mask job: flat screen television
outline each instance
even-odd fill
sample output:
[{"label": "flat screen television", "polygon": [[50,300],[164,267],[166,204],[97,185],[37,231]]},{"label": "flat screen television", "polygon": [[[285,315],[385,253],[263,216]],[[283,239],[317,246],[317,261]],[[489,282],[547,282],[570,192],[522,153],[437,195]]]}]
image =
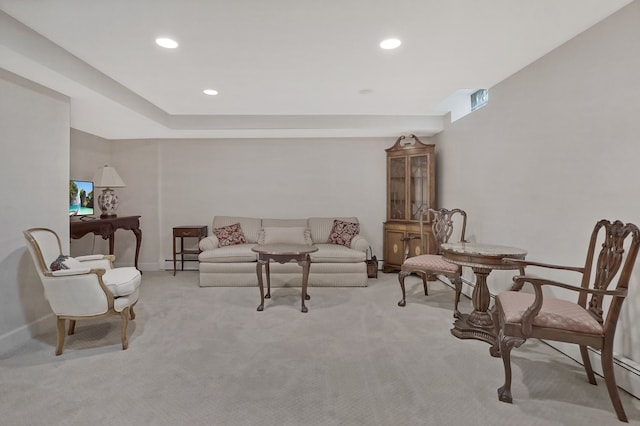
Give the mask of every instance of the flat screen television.
[{"label": "flat screen television", "polygon": [[69,216],[85,216],[94,214],[94,187],[93,182],[89,181],[75,180],[70,180],[69,185]]}]

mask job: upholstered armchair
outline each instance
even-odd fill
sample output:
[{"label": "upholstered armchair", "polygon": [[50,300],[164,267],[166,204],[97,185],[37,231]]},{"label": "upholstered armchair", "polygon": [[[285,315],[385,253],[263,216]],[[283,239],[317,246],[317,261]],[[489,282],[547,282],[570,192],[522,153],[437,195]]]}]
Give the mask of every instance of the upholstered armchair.
[{"label": "upholstered armchair", "polygon": [[[440,245],[449,242],[455,230],[457,241],[464,243],[467,217],[466,212],[460,209],[432,209],[426,208],[420,214],[420,235],[416,237],[408,237],[405,243],[405,256],[398,278],[402,293],[402,298],[397,304],[403,308],[406,304],[405,277],[414,273],[422,278],[425,295],[428,295],[427,281],[430,276],[439,275],[447,276],[455,288],[454,317],[460,317],[458,306],[462,290],[461,267],[444,260],[440,252]],[[436,244],[436,254],[425,254],[409,257],[409,240],[418,237],[421,241],[421,253],[427,253],[427,243],[424,233],[424,223],[431,222],[432,231]]]},{"label": "upholstered armchair", "polygon": [[[620,399],[615,379],[613,363],[613,344],[616,327],[640,245],[640,232],[637,226],[616,221],[601,220],[596,225],[592,233],[584,267],[571,267],[521,260],[507,260],[526,268],[526,274],[514,277],[514,285],[511,290],[497,295],[493,318],[498,338],[491,350],[492,355],[501,356],[504,364],[505,382],[498,390],[499,401],[512,403],[510,353],[512,348],[521,346],[527,338],[533,338],[578,344],[588,381],[595,386],[596,382],[586,347],[591,347],[601,352],[602,371],[609,395],[619,420],[626,422],[627,418]],[[572,271],[578,273],[580,285],[562,283],[530,274],[530,270],[535,272],[545,269]],[[543,294],[543,287],[555,287],[571,291],[576,296],[567,299],[553,298]],[[519,290],[526,284],[530,284],[534,292],[529,294]],[[599,253],[595,253],[599,244]]]},{"label": "upholstered armchair", "polygon": [[24,232],[28,248],[43,286],[45,296],[57,318],[57,334],[56,355],[62,354],[65,336],[66,320],[69,320],[68,335],[74,335],[76,320],[94,319],[111,315],[118,315],[122,318],[121,338],[123,350],[128,348],[127,330],[128,320],[136,318],[133,308],[138,301],[141,273],[134,267],[113,268],[114,255],[92,255],[73,258],[62,255],[60,239],[54,231],[44,228],[32,228]]}]

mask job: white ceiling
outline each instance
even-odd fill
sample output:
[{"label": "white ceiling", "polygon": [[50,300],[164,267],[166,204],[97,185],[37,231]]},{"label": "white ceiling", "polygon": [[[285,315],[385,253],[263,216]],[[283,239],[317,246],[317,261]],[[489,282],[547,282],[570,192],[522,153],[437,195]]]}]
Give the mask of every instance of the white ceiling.
[{"label": "white ceiling", "polygon": [[[0,67],[70,96],[72,127],[110,139],[196,137],[306,137],[395,136],[402,133],[433,134],[441,130],[444,100],[458,90],[491,87],[632,1],[629,0],[203,0],[0,0]],[[167,50],[154,45],[158,36],[169,36],[181,43],[179,49]],[[400,38],[404,44],[392,52],[379,49],[378,42],[388,37]],[[212,97],[202,94],[204,88],[214,88],[221,94]]]}]

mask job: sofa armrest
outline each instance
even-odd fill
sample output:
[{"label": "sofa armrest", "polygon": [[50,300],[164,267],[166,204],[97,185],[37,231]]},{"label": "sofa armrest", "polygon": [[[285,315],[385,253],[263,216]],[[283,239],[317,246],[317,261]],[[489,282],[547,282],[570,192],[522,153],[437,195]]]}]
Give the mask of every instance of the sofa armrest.
[{"label": "sofa armrest", "polygon": [[219,243],[219,239],[214,235],[210,235],[202,239],[199,243],[199,247],[202,251],[211,250],[220,247]]},{"label": "sofa armrest", "polygon": [[350,248],[363,252],[366,252],[369,246],[369,244],[365,237],[361,235],[357,235],[352,239]]}]

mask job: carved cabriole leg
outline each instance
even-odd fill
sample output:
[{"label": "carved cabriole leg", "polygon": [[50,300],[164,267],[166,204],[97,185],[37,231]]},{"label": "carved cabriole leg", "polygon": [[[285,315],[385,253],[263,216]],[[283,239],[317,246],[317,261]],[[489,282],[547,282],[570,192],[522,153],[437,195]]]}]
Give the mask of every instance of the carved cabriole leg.
[{"label": "carved cabriole leg", "polygon": [[58,317],[57,320],[57,334],[56,353],[55,351],[56,356],[58,356],[62,354],[65,336],[65,319]]},{"label": "carved cabriole leg", "polygon": [[72,335],[76,332],[75,331],[76,320],[70,320],[69,323],[68,335]]},{"label": "carved cabriole leg", "polygon": [[398,302],[398,306],[404,307],[406,304],[406,298],[405,287],[404,283],[405,277],[409,275],[409,273],[405,271],[400,271],[399,275],[398,273],[398,278],[400,285],[402,293],[402,299]]},{"label": "carved cabriole leg", "polygon": [[257,308],[257,311],[263,311],[264,307],[264,291],[262,273],[262,264],[260,260],[259,260],[256,265],[256,272],[258,280],[258,285],[261,299],[260,304]]},{"label": "carved cabriole leg", "polygon": [[267,291],[265,297],[266,298],[268,299],[271,298],[270,291],[270,263],[268,259],[265,263],[265,267],[267,286]]},{"label": "carved cabriole leg", "polygon": [[130,306],[129,310],[130,314],[129,318],[132,320],[134,320],[136,316],[136,315],[134,311],[135,302],[134,304]]},{"label": "carved cabriole leg", "polygon": [[427,281],[428,274],[424,272],[420,272],[418,273],[422,280],[423,284],[424,292],[425,296],[428,296],[428,292]]},{"label": "carved cabriole leg", "polygon": [[503,386],[498,389],[498,394],[499,400],[503,402],[512,403],[511,384],[512,378],[512,374],[510,362],[510,353],[513,347],[519,347],[526,339],[518,337],[504,336],[502,329],[498,336],[498,340],[500,343],[500,351],[503,362],[505,375],[505,382]]},{"label": "carved cabriole leg", "polygon": [[122,349],[125,350],[128,348],[127,330],[129,313],[130,308],[128,307],[122,310],[120,314],[122,321],[121,337],[122,345]]},{"label": "carved cabriole leg", "polygon": [[586,346],[582,345],[580,345],[580,351],[583,362],[584,367],[588,378],[589,383],[595,385],[597,384],[593,371],[588,354],[588,351]]},{"label": "carved cabriole leg", "polygon": [[458,309],[458,305],[460,300],[462,288],[462,280],[459,276],[455,278],[451,280],[451,281],[455,288],[454,311],[454,315],[453,313],[454,318],[461,318],[461,314],[459,310]]},{"label": "carved cabriole leg", "polygon": [[305,300],[308,300],[307,295],[308,278],[309,274],[310,266],[310,257],[308,253],[302,263],[303,272],[302,283],[301,307],[301,312],[305,313],[309,312],[305,304]]},{"label": "carved cabriole leg", "polygon": [[[496,304],[495,304],[491,313],[494,325],[494,332],[495,336],[501,336],[501,330],[502,324],[500,320],[498,305],[498,302],[496,298]],[[500,339],[496,338],[494,342],[490,348],[490,355],[493,357],[501,357],[500,350]]]},{"label": "carved cabriole leg", "polygon": [[605,344],[601,352],[601,356],[602,368],[606,386],[612,403],[616,412],[618,419],[623,422],[628,422],[617,388],[613,365],[613,352],[612,347],[613,345],[611,341],[605,341]]}]

